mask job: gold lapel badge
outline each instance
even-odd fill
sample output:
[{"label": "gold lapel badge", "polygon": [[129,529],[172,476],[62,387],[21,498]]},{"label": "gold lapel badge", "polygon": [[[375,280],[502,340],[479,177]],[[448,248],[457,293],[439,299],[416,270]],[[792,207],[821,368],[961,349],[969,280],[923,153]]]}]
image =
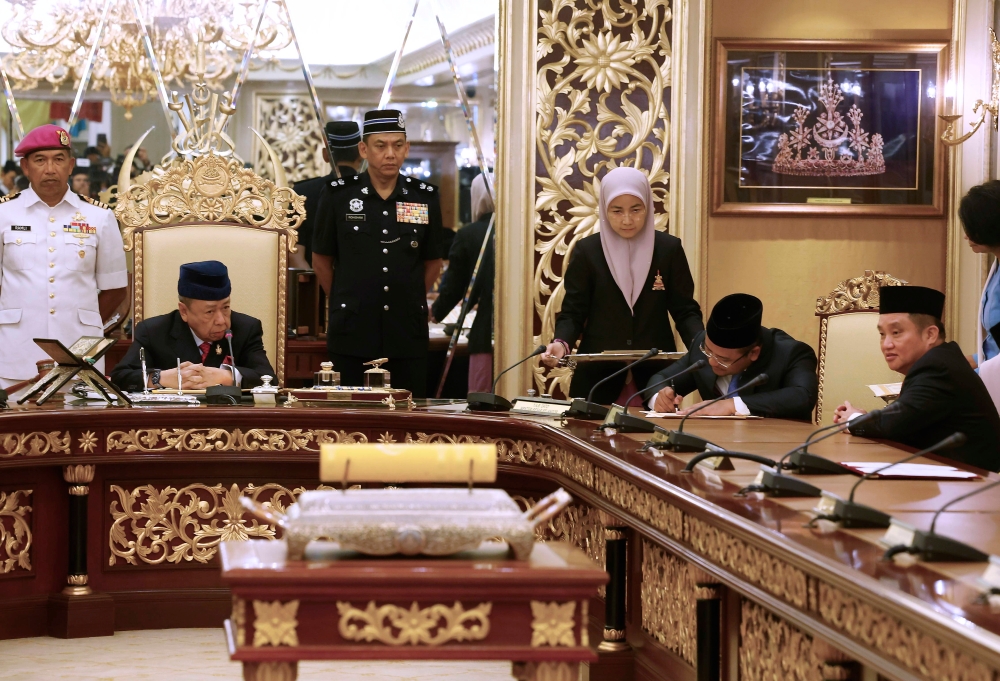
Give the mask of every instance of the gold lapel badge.
[{"label": "gold lapel badge", "polygon": [[657,270],[657,274],[655,275],[654,282],[652,289],[654,291],[661,291],[665,290],[665,288],[662,277],[659,270]]},{"label": "gold lapel badge", "polygon": [[220,345],[216,345],[216,353],[217,355],[221,355],[222,353],[222,348]]}]

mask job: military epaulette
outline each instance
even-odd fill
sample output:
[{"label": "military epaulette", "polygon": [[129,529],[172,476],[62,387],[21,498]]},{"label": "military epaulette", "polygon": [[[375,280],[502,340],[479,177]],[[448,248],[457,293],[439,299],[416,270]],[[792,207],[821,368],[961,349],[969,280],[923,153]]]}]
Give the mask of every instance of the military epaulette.
[{"label": "military epaulette", "polygon": [[77,195],[83,200],[91,204],[105,209],[112,210],[111,206],[109,204],[93,199],[88,196],[82,195],[77,193]]},{"label": "military epaulette", "polygon": [[10,194],[0,197],[0,204],[10,201],[18,197],[21,193],[20,191],[13,194]]},{"label": "military epaulette", "polygon": [[335,179],[328,183],[329,188],[334,191],[347,186],[351,186],[357,184],[360,178],[360,175],[347,175],[337,179]]},{"label": "military epaulette", "polygon": [[406,177],[406,181],[411,188],[415,185],[417,189],[432,193],[438,191],[438,187],[431,183],[410,177]]}]

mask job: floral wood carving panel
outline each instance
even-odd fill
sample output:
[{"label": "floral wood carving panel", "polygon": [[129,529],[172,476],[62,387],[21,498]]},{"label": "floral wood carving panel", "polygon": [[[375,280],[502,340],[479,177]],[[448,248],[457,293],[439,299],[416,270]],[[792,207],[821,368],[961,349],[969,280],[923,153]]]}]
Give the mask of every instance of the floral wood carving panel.
[{"label": "floral wood carving panel", "polygon": [[[325,175],[330,172],[330,165],[322,159],[322,151],[325,147],[325,141],[307,95],[256,95],[255,100],[255,127],[274,149],[278,156],[290,183]],[[273,179],[266,149],[254,137],[253,150],[254,166],[264,178]]]},{"label": "floral wood carving panel", "polygon": [[32,490],[13,490],[6,492],[0,492],[0,575],[13,574],[22,574],[32,571],[31,559],[32,533]]},{"label": "floral wood carving panel", "polygon": [[[671,85],[672,48],[671,43],[672,12],[668,0],[606,0],[540,0],[537,30],[536,202],[534,227],[533,328],[535,344],[552,340],[555,316],[563,301],[563,273],[577,241],[598,231],[598,201],[601,176],[618,166],[637,166],[649,175],[657,212],[656,229],[666,229],[669,198],[669,89]],[[536,362],[533,366],[534,383],[545,392],[568,392],[571,375],[567,368],[548,372]]]},{"label": "floral wood carving panel", "polygon": [[771,681],[779,678],[788,681],[822,681],[823,662],[819,657],[814,640],[782,620],[778,619],[759,606],[743,599],[740,629],[739,662],[739,678],[743,681]]},{"label": "floral wood carving panel", "polygon": [[305,488],[299,487],[292,489],[273,483],[257,486],[251,483],[242,488],[235,483],[227,487],[221,484],[209,485],[198,483],[179,488],[149,484],[127,490],[118,485],[110,485],[108,496],[111,500],[108,506],[112,522],[109,531],[109,566],[179,564],[183,562],[206,564],[216,556],[220,541],[254,538],[276,539],[276,527],[252,518],[245,518],[246,513],[239,500],[244,495],[283,513]]},{"label": "floral wood carving panel", "polygon": [[695,577],[690,565],[647,540],[642,540],[641,616],[643,629],[660,643],[694,666],[696,660],[697,643],[696,620]]}]

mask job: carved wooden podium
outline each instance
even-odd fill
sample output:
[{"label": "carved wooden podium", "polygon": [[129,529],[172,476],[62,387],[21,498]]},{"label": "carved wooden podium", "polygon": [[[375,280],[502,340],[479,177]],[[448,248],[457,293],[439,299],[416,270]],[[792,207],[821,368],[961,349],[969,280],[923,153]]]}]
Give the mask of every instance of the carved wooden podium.
[{"label": "carved wooden podium", "polygon": [[306,563],[271,557],[283,542],[253,541],[222,543],[223,580],[233,591],[232,613],[225,626],[231,659],[243,662],[244,680],[295,681],[298,660],[513,660],[513,678],[525,681],[577,681],[580,663],[598,660],[588,640],[588,601],[607,580],[607,574],[580,550],[566,543],[537,543],[528,561],[514,561],[503,552],[484,550],[447,559],[416,558],[393,560],[351,559]]}]

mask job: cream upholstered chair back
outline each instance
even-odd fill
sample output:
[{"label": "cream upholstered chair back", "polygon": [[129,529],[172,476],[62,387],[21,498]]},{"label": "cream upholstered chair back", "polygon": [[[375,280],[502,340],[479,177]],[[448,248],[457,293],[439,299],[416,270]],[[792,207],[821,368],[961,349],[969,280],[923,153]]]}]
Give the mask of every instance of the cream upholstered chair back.
[{"label": "cream upholstered chair back", "polygon": [[167,313],[177,308],[177,283],[181,263],[216,259],[227,266],[233,287],[231,309],[258,318],[263,325],[263,344],[276,373],[277,384],[284,385],[288,253],[296,248],[298,226],[304,216],[304,199],[286,187],[280,187],[244,168],[237,158],[220,156],[211,152],[192,158],[177,158],[165,167],[159,167],[140,184],[130,183],[127,178],[120,178],[116,214],[122,225],[126,250],[134,250],[134,273],[133,317],[136,324],[149,317]]},{"label": "cream upholstered chair back", "polygon": [[832,423],[835,409],[846,400],[856,407],[867,410],[884,407],[885,403],[874,395],[867,385],[900,382],[904,377],[888,368],[880,350],[880,339],[877,327],[879,312],[879,287],[903,285],[907,283],[880,271],[866,271],[864,276],[843,281],[827,296],[817,299],[816,315],[820,318],[819,359],[819,393],[815,421],[819,426]]}]

